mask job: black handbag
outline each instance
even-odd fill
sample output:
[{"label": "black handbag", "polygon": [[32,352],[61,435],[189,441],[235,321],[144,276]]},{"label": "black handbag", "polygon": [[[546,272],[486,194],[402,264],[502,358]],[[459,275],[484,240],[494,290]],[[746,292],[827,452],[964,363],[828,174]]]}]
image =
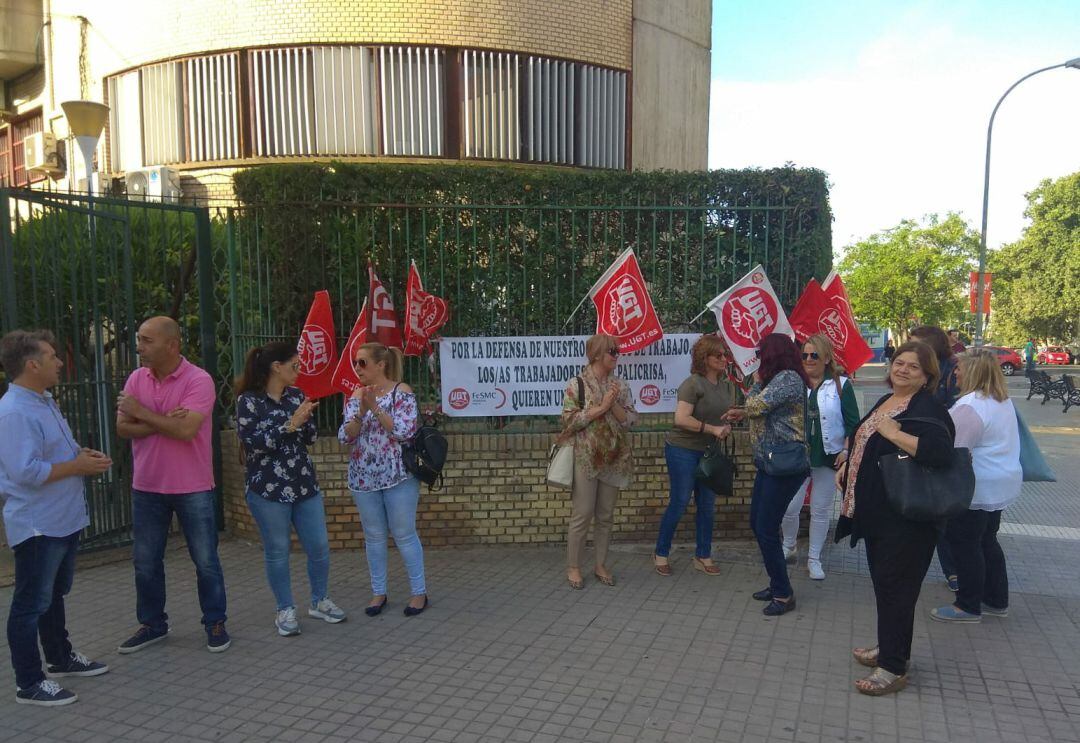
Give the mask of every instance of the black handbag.
[{"label": "black handbag", "polygon": [[[963,513],[969,509],[974,494],[975,478],[970,449],[954,446],[950,463],[942,467],[931,467],[919,462],[912,456],[903,451],[879,456],[878,464],[882,472],[887,503],[903,517],[911,521],[929,522],[945,520]],[[908,418],[903,420],[929,423],[948,429],[943,422],[932,418]]]},{"label": "black handbag", "polygon": [[786,441],[763,445],[763,458],[755,458],[755,463],[758,468],[770,476],[782,477],[808,474],[811,469],[807,443],[799,441]]},{"label": "black handbag", "polygon": [[715,439],[710,443],[699,461],[695,474],[695,479],[703,484],[717,495],[730,496],[734,495],[734,481],[737,471],[737,467],[734,457],[734,445],[731,434],[723,440]]}]

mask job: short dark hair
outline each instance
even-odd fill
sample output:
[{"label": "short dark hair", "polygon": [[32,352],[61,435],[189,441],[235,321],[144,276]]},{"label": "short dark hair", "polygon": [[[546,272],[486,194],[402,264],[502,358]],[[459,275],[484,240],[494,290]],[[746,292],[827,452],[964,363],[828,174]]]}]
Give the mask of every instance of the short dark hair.
[{"label": "short dark hair", "polygon": [[[914,353],[917,357],[919,364],[927,378],[927,382],[924,389],[932,391],[936,390],[941,374],[939,363],[933,348],[927,343],[920,341],[909,341],[896,348],[894,360],[906,353]],[[886,380],[888,387],[892,388],[891,376],[887,376]]]},{"label": "short dark hair", "polygon": [[10,382],[21,376],[25,370],[27,360],[40,358],[42,351],[39,343],[44,342],[55,348],[55,337],[49,330],[17,330],[7,333],[0,341],[0,366],[2,366]]},{"label": "short dark hair", "polygon": [[779,333],[773,333],[766,336],[761,340],[758,353],[760,360],[758,375],[762,388],[769,384],[775,375],[783,371],[791,370],[797,373],[808,388],[812,386],[808,377],[802,365],[799,348],[792,339],[785,334]]},{"label": "short dark hair", "polygon": [[930,346],[938,360],[939,366],[954,355],[951,344],[946,333],[941,327],[929,325],[922,325],[912,328],[909,332],[909,336]]}]

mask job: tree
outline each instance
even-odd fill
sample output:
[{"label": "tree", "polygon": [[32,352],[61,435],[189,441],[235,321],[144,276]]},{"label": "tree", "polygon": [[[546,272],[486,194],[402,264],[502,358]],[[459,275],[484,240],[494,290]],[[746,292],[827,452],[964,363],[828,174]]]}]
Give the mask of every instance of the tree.
[{"label": "tree", "polygon": [[993,275],[992,314],[992,333],[996,341],[1014,343],[1030,338],[1064,341],[1080,337],[1080,172],[1054,180],[1044,180],[1027,197],[1029,205],[1024,213],[1031,221],[1020,239],[993,252],[988,260]]},{"label": "tree", "polygon": [[891,330],[902,338],[914,324],[947,324],[963,312],[967,297],[964,290],[978,254],[979,236],[958,214],[949,213],[943,221],[936,214],[925,217],[921,223],[906,219],[896,227],[873,235],[848,247],[838,269],[845,280],[855,317]]}]

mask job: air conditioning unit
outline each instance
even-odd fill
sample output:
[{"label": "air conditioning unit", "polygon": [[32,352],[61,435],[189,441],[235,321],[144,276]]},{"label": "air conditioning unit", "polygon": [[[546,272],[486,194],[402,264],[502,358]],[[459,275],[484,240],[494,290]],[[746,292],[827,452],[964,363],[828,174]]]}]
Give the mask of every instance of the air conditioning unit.
[{"label": "air conditioning unit", "polygon": [[[95,186],[94,195],[103,196],[112,196],[117,195],[118,191],[122,190],[123,182],[123,178],[108,174],[99,172],[95,174]],[[88,180],[85,178],[78,178],[76,185],[76,193],[84,194],[89,192]]]},{"label": "air conditioning unit", "polygon": [[60,157],[56,138],[53,134],[45,132],[39,132],[23,138],[25,168],[29,170],[42,171],[52,176],[62,175],[65,171],[60,162]]},{"label": "air conditioning unit", "polygon": [[163,166],[158,166],[150,168],[125,172],[125,182],[128,198],[133,200],[178,201],[181,195],[179,173],[174,169]]}]

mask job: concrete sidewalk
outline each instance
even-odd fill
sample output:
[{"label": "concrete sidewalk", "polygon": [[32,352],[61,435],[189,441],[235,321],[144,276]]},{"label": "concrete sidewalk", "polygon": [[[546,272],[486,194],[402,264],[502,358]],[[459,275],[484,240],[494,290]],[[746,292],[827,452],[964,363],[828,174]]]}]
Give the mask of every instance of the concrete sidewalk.
[{"label": "concrete sidewalk", "polygon": [[[427,550],[430,610],[411,620],[401,615],[408,586],[396,552],[391,557],[390,607],[375,620],[362,613],[369,591],[364,557],[354,552],[333,554],[331,594],[352,616],[336,627],[303,616],[301,637],[277,637],[259,546],[233,541],[222,545],[234,644],[226,654],[209,654],[198,618],[193,569],[178,544],[167,555],[172,634],[166,643],[123,657],[114,648],[135,629],[133,575],[129,562],[80,569],[68,606],[69,626],[78,649],[112,667],[105,677],[65,680],[81,697],[76,705],[54,709],[15,706],[12,686],[0,698],[0,739],[55,741],[534,741],[955,741],[1080,741],[1080,499],[1079,429],[1066,425],[1079,419],[1019,398],[1015,403],[1034,428],[1061,482],[1028,485],[1002,530],[1012,589],[1010,615],[956,627],[929,621],[929,609],[952,600],[935,567],[925,582],[914,631],[912,686],[897,695],[876,699],[855,694],[851,683],[867,671],[851,660],[851,646],[874,643],[875,610],[861,551],[830,544],[825,555],[827,581],[808,581],[803,554],[792,572],[799,608],[784,617],[766,618],[750,594],[767,583],[755,546],[717,543],[719,578],[692,571],[686,544],[673,556],[674,578],[661,578],[650,568],[651,545],[616,545],[611,562],[619,584],[609,589],[589,579],[585,591],[570,591],[563,580],[563,549],[528,547]],[[307,583],[301,555],[293,555],[294,592],[300,602]],[[0,616],[6,616],[11,593],[0,588]]]}]

